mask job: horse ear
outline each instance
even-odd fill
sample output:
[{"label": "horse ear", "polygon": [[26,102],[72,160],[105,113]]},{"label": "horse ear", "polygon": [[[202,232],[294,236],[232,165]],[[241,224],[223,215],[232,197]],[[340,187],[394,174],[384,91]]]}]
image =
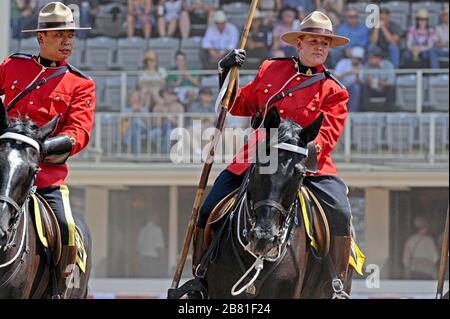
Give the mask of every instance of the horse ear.
[{"label": "horse ear", "polygon": [[300,142],[303,143],[303,146],[314,140],[317,136],[321,127],[323,120],[323,113],[320,113],[320,114],[317,119],[313,121],[310,125],[301,130],[300,135]]},{"label": "horse ear", "polygon": [[6,129],[9,125],[9,120],[5,109],[3,103],[1,99],[0,100],[0,130]]},{"label": "horse ear", "polygon": [[53,133],[60,119],[60,115],[58,114],[49,122],[38,129],[37,139],[42,142],[44,142],[47,138],[49,135]]},{"label": "horse ear", "polygon": [[264,120],[264,126],[266,130],[270,130],[272,128],[278,128],[281,120],[280,117],[277,107],[273,106],[275,107],[270,108],[270,109],[267,113]]}]

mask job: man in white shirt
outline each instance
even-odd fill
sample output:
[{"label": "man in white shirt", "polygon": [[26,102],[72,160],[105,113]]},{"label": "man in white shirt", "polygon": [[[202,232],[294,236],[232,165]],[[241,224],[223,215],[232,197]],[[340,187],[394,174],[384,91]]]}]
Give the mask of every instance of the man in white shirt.
[{"label": "man in white shirt", "polygon": [[162,270],[165,245],[162,229],[159,223],[159,216],[151,213],[149,222],[139,231],[138,238],[138,250],[140,254],[140,272],[142,277],[157,277],[165,272],[163,268]]},{"label": "man in white shirt", "polygon": [[239,36],[239,32],[236,26],[228,22],[226,15],[223,11],[219,10],[214,14],[214,24],[209,25],[202,42],[203,56],[203,69],[216,69],[219,61],[226,53],[238,46]]}]

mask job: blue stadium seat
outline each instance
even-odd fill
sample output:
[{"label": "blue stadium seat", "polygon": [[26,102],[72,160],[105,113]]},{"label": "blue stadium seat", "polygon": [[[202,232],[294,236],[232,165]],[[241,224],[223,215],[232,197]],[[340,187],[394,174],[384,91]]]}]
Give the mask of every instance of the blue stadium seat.
[{"label": "blue stadium seat", "polygon": [[430,129],[431,117],[433,117],[435,122],[435,149],[436,153],[444,154],[446,151],[448,157],[449,139],[449,118],[448,113],[429,113],[420,117],[419,134],[419,142],[423,149],[428,151],[430,144]]}]

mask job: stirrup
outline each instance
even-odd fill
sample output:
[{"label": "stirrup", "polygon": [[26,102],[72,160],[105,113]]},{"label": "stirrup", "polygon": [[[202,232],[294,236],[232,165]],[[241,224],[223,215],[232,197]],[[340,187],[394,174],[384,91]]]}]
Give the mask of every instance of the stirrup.
[{"label": "stirrup", "polygon": [[337,279],[333,279],[331,285],[332,285],[333,293],[332,299],[351,299],[349,295],[344,291],[344,286],[341,280],[342,279],[335,278]]}]

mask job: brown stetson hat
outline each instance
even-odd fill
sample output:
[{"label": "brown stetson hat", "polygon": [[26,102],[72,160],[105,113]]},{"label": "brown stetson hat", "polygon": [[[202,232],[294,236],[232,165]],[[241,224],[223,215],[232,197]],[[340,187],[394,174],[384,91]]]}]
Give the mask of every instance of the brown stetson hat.
[{"label": "brown stetson hat", "polygon": [[90,27],[76,27],[72,11],[69,7],[60,2],[51,2],[42,8],[39,14],[38,20],[38,24],[36,29],[28,30],[24,30],[21,32],[37,32],[41,31],[62,30],[90,30]]},{"label": "brown stetson hat", "polygon": [[350,42],[350,39],[342,36],[334,35],[333,32],[333,28],[331,20],[323,13],[319,11],[314,11],[304,18],[304,19],[300,25],[300,31],[293,31],[285,33],[280,38],[285,42],[294,46],[297,46],[297,40],[300,36],[305,35],[317,35],[329,37],[331,41],[330,47],[333,48],[344,45]]}]

